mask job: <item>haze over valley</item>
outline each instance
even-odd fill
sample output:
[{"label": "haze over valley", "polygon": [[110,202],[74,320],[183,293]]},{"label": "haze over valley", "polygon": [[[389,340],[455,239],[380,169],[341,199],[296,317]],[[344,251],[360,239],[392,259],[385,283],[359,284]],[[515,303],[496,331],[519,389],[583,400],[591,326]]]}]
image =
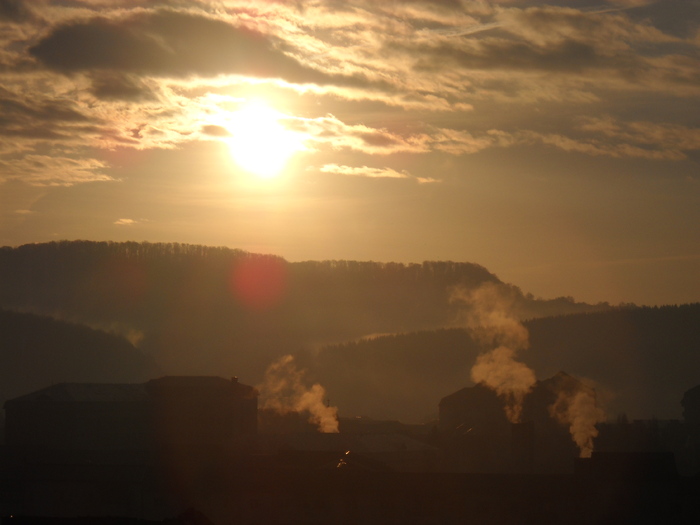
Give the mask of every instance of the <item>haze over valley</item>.
[{"label": "haze over valley", "polygon": [[[238,376],[251,385],[263,384],[267,367],[291,354],[306,386],[318,383],[326,390],[322,401],[337,406],[341,416],[364,416],[415,423],[436,419],[438,401],[447,394],[474,383],[472,369],[478,359],[500,344],[512,341],[509,330],[525,338],[512,361],[525,363],[540,380],[562,371],[588,381],[597,390],[599,401],[612,419],[623,412],[632,418],[680,418],[680,396],[698,382],[695,373],[700,363],[700,304],[657,307],[590,305],[568,298],[538,299],[503,281],[486,269],[474,263],[428,262],[412,265],[349,261],[290,263],[276,256],[194,245],[76,241],[0,249],[0,274],[14,276],[0,284],[0,304],[3,309],[2,345],[4,400],[57,382],[138,382],[155,375],[199,375]],[[479,330],[490,329],[487,339]]]}]

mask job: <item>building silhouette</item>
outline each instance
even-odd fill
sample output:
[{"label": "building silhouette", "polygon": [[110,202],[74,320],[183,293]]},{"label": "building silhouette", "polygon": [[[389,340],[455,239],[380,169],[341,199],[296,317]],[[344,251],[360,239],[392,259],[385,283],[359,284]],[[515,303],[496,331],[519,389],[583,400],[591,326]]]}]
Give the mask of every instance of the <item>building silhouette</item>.
[{"label": "building silhouette", "polygon": [[447,469],[464,472],[499,473],[572,473],[579,451],[572,439],[568,429],[553,417],[550,408],[556,403],[560,392],[574,392],[587,388],[573,377],[562,371],[551,378],[537,382],[531,391],[524,399],[520,421],[512,424],[506,416],[505,401],[491,389],[481,384],[462,389],[441,399],[439,405],[439,421],[438,428],[441,435]]},{"label": "building silhouette", "polygon": [[[165,377],[137,385],[56,385],[6,402],[7,442],[0,458],[0,510],[4,525],[68,525],[67,519],[82,517],[81,525],[96,517],[123,517],[122,525],[146,525],[138,520],[166,521],[180,515],[187,524],[392,524],[427,525],[473,522],[513,524],[662,523],[700,523],[700,478],[678,476],[669,453],[594,452],[591,459],[574,461],[575,451],[567,433],[553,433],[550,442],[541,438],[552,428],[539,429],[542,407],[550,404],[554,390],[570,383],[570,376],[558,375],[535,386],[530,404],[523,407],[523,423],[512,426],[503,415],[503,409],[480,385],[448,396],[440,403],[440,427],[436,432],[446,454],[440,470],[400,472],[400,458],[435,451],[383,430],[373,434],[359,430],[327,436],[299,433],[285,437],[287,449],[262,453],[257,442],[257,391],[234,380],[206,377]],[[490,435],[494,440],[494,451],[502,453],[500,472],[459,471],[446,461],[473,461]],[[576,466],[571,472],[537,471],[549,467],[541,448],[566,437],[565,460]],[[370,452],[395,450],[395,465],[381,461]],[[481,439],[469,442],[472,433]]]},{"label": "building silhouette", "polygon": [[55,516],[92,515],[122,515],[160,518],[171,515],[208,490],[206,484],[220,474],[225,465],[253,450],[257,430],[257,391],[252,387],[218,377],[181,377],[171,376],[152,380],[142,384],[57,384],[5,402],[6,440],[3,458],[5,478],[15,488],[4,500],[3,512]]}]

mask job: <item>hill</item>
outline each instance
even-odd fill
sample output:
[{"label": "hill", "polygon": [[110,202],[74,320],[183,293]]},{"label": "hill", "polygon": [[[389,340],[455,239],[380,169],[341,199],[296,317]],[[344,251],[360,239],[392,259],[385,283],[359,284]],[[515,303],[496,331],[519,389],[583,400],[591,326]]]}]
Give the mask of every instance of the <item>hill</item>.
[{"label": "hill", "polygon": [[415,264],[344,261],[311,261],[291,263],[272,255],[262,255],[224,248],[176,244],[66,241],[0,248],[0,275],[11,277],[0,281],[0,307],[29,311],[139,335],[138,347],[157,360],[167,374],[239,375],[254,383],[261,378],[266,366],[278,356],[313,346],[356,339],[371,334],[435,329],[458,325],[462,307],[450,300],[456,289],[471,289],[490,282],[504,289],[523,318],[604,309],[606,304],[591,306],[565,298],[543,301],[524,294],[515,286],[505,284],[479,264],[431,261]]},{"label": "hill", "polygon": [[[614,417],[624,412],[631,418],[681,418],[680,401],[685,391],[700,383],[700,303],[676,306],[624,308],[601,312],[534,319],[523,323],[529,332],[530,346],[517,357],[533,369],[538,378],[545,379],[562,370],[575,376],[593,381],[609,416]],[[382,336],[372,339],[326,346],[317,353],[300,358],[308,368],[313,379],[326,385],[329,398],[340,407],[340,415],[365,415],[377,418],[396,418],[409,421],[436,415],[439,398],[471,384],[470,371],[479,352],[486,350],[463,329],[451,329]]]},{"label": "hill", "polygon": [[[0,307],[40,313],[126,334],[168,374],[240,376],[252,385],[261,381],[265,368],[281,355],[295,353],[299,367],[307,369],[307,379],[321,382],[343,415],[360,415],[416,421],[434,416],[439,398],[470,384],[470,368],[483,348],[465,329],[465,304],[453,300],[456,293],[492,287],[507,304],[510,315],[525,321],[532,345],[518,356],[543,379],[561,370],[595,381],[611,415],[626,411],[630,417],[679,417],[682,392],[700,382],[700,305],[612,308],[608,304],[588,305],[566,298],[542,300],[523,293],[477,264],[450,262],[411,264],[346,261],[311,261],[291,263],[281,258],[222,248],[174,244],[90,242],[74,241],[0,248],[0,293]],[[57,333],[58,321],[29,317],[5,322],[5,339],[15,341],[3,351],[15,353],[3,368],[3,388],[15,393],[19,379],[31,369],[37,387],[58,380],[115,381],[141,380],[151,364],[124,339],[105,340],[106,335],[81,327],[66,328],[80,343],[60,343],[70,337]],[[37,338],[37,349],[26,353],[28,337]]]},{"label": "hill", "polygon": [[153,361],[144,355],[123,338],[90,328],[37,315],[0,310],[0,404],[4,401],[59,382],[142,382],[160,374]]}]

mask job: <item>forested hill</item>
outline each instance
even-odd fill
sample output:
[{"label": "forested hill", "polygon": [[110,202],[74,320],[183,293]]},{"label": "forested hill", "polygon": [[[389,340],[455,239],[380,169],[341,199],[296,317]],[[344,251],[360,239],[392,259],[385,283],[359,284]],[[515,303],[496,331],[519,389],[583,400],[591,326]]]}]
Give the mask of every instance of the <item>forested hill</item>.
[{"label": "forested hill", "polygon": [[124,339],[101,331],[37,315],[0,310],[0,407],[5,400],[60,382],[142,382],[159,375],[159,371],[154,362],[145,356]]},{"label": "forested hill", "polygon": [[[435,415],[439,398],[470,384],[469,371],[481,349],[458,323],[463,306],[450,300],[454,288],[472,289],[491,282],[526,321],[532,346],[517,356],[544,379],[560,370],[595,381],[612,415],[626,411],[630,417],[679,417],[681,393],[700,382],[700,305],[612,309],[607,305],[590,306],[562,298],[548,301],[533,299],[476,264],[447,262],[407,264],[341,261],[289,263],[276,256],[251,254],[239,250],[175,244],[62,242],[0,249],[0,307],[46,314],[129,335],[139,349],[122,339],[50,319],[9,312],[0,315],[0,399],[60,381],[141,381],[162,373],[236,375],[252,385],[260,381],[265,368],[281,354],[295,353],[309,380],[320,381],[343,415],[360,415],[416,421]],[[153,358],[161,368],[157,371],[141,352]]]},{"label": "forested hill", "polygon": [[[594,381],[599,397],[612,418],[624,412],[631,418],[681,418],[680,401],[685,391],[700,383],[700,303],[688,305],[614,309],[610,311],[535,319],[524,323],[530,334],[530,346],[516,357],[533,369],[539,379],[546,379],[561,371]],[[390,417],[407,420],[435,415],[440,398],[471,384],[470,371],[479,352],[484,350],[462,328],[382,336],[371,339],[327,346],[317,353],[299,359],[309,370],[312,378],[327,386],[330,399],[349,415],[363,414],[379,418]]]},{"label": "forested hill", "polygon": [[426,262],[419,264],[335,261],[289,263],[273,255],[259,255],[231,249],[177,244],[66,241],[0,248],[0,307],[54,315],[95,326],[140,334],[139,347],[157,359],[167,373],[238,375],[256,380],[273,357],[313,344],[351,340],[371,333],[393,333],[453,326],[461,306],[449,301],[455,287],[473,288],[489,281],[502,287],[525,318],[606,308],[606,305],[591,306],[563,298],[543,302],[523,294],[517,287],[499,282],[497,277],[478,264],[450,262]]}]

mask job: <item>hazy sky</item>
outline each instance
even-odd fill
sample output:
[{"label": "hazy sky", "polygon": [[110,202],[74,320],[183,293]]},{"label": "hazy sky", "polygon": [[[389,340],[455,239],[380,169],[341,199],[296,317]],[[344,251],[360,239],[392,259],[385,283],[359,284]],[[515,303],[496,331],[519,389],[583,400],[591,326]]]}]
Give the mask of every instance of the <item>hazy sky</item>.
[{"label": "hazy sky", "polygon": [[64,239],[169,241],[224,246],[281,255],[289,260],[338,259],[413,262],[447,260],[476,262],[533,295],[549,298],[569,294],[578,300],[659,304],[700,301],[700,2],[693,0],[552,1],[384,0],[215,1],[195,0],[0,0],[0,245],[11,245]]}]

